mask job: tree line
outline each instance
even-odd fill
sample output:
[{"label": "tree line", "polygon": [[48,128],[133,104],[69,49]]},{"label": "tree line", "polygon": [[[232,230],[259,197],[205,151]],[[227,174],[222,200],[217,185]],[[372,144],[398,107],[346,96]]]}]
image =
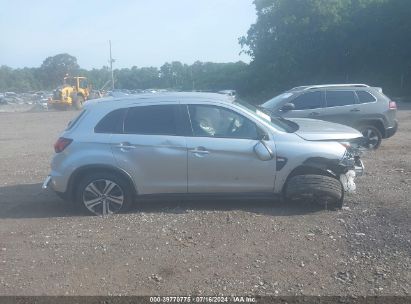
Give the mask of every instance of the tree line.
[{"label": "tree line", "polygon": [[[222,63],[202,62],[198,61],[191,65],[184,64],[178,61],[175,61],[170,63],[166,63],[159,68],[155,67],[133,67],[114,70],[115,86],[116,89],[128,89],[132,90],[153,88],[156,89],[168,89],[190,91],[194,90],[209,91],[216,91],[226,89],[237,89],[241,82],[242,77],[244,80],[248,65],[241,61],[234,63]],[[99,69],[84,70],[80,68],[75,57],[68,54],[58,54],[58,55],[47,58],[39,68],[31,68],[15,69],[5,66],[0,66],[0,91],[6,91],[23,92],[41,90],[51,90],[62,84],[64,76],[67,74],[72,76],[79,75],[88,77],[94,89],[110,89],[111,85],[107,86],[107,82],[111,80],[111,73],[108,67],[105,66]]]},{"label": "tree line", "polygon": [[[384,91],[392,95],[411,95],[411,17],[411,1],[407,0],[255,0],[257,19],[245,36],[238,39],[243,51],[251,56],[250,65],[243,62],[229,63],[196,62],[190,66],[177,61],[165,64],[160,67],[134,67],[114,70],[116,89],[137,89],[160,88],[180,90],[193,90],[216,91],[224,89],[236,89],[240,95],[251,100],[260,101],[293,86],[324,83],[365,83],[383,87]],[[88,70],[81,69],[76,58],[68,54],[59,54],[46,58],[40,67],[15,69],[5,66],[0,66],[0,91],[27,91],[53,89],[61,83],[65,74],[87,76],[97,90],[111,78],[108,67]]]}]

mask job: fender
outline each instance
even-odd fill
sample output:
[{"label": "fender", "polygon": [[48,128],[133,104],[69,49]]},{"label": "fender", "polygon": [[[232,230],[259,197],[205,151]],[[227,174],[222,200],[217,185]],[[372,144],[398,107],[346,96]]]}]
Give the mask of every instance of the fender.
[{"label": "fender", "polygon": [[90,170],[94,171],[98,170],[115,172],[125,178],[128,182],[133,192],[135,198],[138,194],[136,186],[132,177],[129,173],[122,169],[110,165],[104,164],[94,164],[90,165],[86,165],[78,168],[74,170],[69,179],[68,186],[65,196],[72,200],[75,188],[75,181],[83,174]]},{"label": "fender", "polygon": [[299,166],[294,169],[289,175],[287,179],[293,176],[301,174],[307,174],[311,173],[313,174],[317,174],[321,173],[332,177],[339,178],[340,175],[346,172],[349,169],[342,164],[340,159],[331,159],[320,157],[312,157],[307,159]]}]

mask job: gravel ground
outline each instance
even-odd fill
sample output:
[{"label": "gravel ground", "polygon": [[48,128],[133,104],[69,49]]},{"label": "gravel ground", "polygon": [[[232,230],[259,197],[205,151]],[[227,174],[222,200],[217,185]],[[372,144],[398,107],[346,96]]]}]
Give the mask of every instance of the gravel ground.
[{"label": "gravel ground", "polygon": [[135,207],[130,213],[103,218],[79,215],[52,193],[41,191],[41,182],[48,173],[53,143],[60,132],[76,112],[0,113],[0,295],[215,295],[219,294],[294,295],[409,295],[411,278],[410,266],[411,240],[410,210],[411,188],[411,106],[399,112],[400,130],[393,138],[386,140],[378,151],[364,156],[366,175],[357,180],[358,192],[347,197],[345,207],[340,211],[321,210],[315,206],[283,205],[279,202],[238,200],[220,201],[146,201]]}]

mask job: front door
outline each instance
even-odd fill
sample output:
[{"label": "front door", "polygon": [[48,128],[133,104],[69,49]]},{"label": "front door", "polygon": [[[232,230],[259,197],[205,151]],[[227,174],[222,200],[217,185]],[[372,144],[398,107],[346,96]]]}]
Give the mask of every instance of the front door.
[{"label": "front door", "polygon": [[259,130],[255,123],[242,115],[230,109],[220,106],[199,104],[188,106],[189,113],[193,132],[193,136],[187,138],[188,160],[188,193],[225,193],[258,192],[273,192],[276,168],[275,156],[269,160],[260,160],[254,150],[259,141]]},{"label": "front door", "polygon": [[323,92],[319,91],[311,91],[309,92],[305,92],[299,95],[295,98],[287,102],[294,104],[295,110],[285,111],[281,111],[280,115],[286,118],[304,118],[321,119],[324,112],[324,105],[325,105]]}]

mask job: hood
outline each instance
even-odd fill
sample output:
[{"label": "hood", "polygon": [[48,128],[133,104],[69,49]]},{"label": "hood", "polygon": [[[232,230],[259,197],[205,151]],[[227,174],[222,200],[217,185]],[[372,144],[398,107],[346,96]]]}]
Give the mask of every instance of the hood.
[{"label": "hood", "polygon": [[349,140],[353,139],[362,138],[363,136],[360,132],[348,126],[343,125],[320,120],[301,118],[287,119],[299,124],[299,129],[295,133],[302,138],[306,140],[313,141],[341,140]]}]

